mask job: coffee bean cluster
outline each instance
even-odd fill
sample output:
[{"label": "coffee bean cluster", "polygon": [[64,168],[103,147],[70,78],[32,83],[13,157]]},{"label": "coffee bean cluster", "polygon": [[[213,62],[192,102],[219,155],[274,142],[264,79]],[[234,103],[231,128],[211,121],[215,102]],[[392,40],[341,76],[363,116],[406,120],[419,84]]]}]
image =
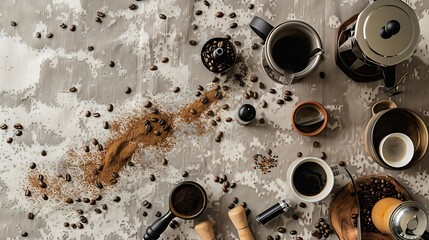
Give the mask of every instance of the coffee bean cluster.
[{"label": "coffee bean cluster", "polygon": [[318,239],[326,238],[330,237],[328,236],[334,232],[330,225],[331,224],[326,223],[324,219],[322,218],[320,218],[318,222],[315,225],[316,230],[313,230],[311,234],[314,237]]},{"label": "coffee bean cluster", "polygon": [[272,151],[269,149],[268,148],[267,153],[269,155],[265,156],[261,154],[255,154],[253,158],[254,160],[254,165],[255,163],[254,169],[256,169],[260,170],[263,174],[270,173],[272,168],[277,167],[278,163],[278,156],[276,155],[272,155]]},{"label": "coffee bean cluster", "polygon": [[[236,57],[235,49],[232,43],[225,39],[220,38],[216,38],[208,41],[203,47],[201,55],[203,62],[204,66],[212,72],[218,73],[223,72],[231,67],[235,63]],[[215,58],[214,55],[214,51],[219,48],[223,50],[223,55],[219,57]]]},{"label": "coffee bean cluster", "polygon": [[[377,233],[379,232],[373,224],[372,222],[371,213],[373,206],[381,199],[388,197],[396,198],[402,201],[406,200],[402,193],[400,193],[394,185],[382,177],[375,177],[370,179],[370,181],[368,184],[362,183],[358,184],[359,189],[358,194],[360,209],[360,214],[361,225],[362,231],[369,232],[373,232]],[[358,215],[356,213],[352,215],[352,221],[354,226],[357,226],[357,221]]]},{"label": "coffee bean cluster", "polygon": [[[144,120],[143,123],[144,124],[146,129],[145,134],[149,134],[152,130],[153,128],[151,124],[157,124],[161,126],[164,131],[168,131],[170,130],[170,126],[168,126],[165,120],[160,118],[161,119],[155,118],[157,117],[152,117],[152,118]],[[160,136],[162,133],[160,131],[156,130],[152,133],[156,136]],[[157,114],[158,112],[159,111],[155,108],[153,108],[150,110],[153,114]]]},{"label": "coffee bean cluster", "polygon": [[[14,127],[13,134],[16,136],[22,136],[23,132],[22,133],[23,127],[20,123],[16,123],[12,126]],[[7,131],[9,127],[8,126],[6,123],[4,123],[0,125],[0,130],[2,130]],[[8,137],[6,140],[6,143],[10,144],[15,140],[11,137]]]},{"label": "coffee bean cluster", "polygon": [[236,187],[236,183],[234,182],[229,182],[227,176],[225,175],[221,176],[215,176],[214,178],[214,182],[218,183],[222,185],[222,191],[226,193],[230,191],[229,190]]}]

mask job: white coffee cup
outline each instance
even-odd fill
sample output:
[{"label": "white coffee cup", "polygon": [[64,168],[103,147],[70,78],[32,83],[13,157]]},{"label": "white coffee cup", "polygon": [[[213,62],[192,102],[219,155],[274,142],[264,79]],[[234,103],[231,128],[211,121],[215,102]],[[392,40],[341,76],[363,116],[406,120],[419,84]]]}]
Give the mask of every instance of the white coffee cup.
[{"label": "white coffee cup", "polygon": [[379,153],[382,160],[388,165],[396,168],[400,168],[405,166],[410,163],[413,157],[414,153],[414,146],[412,140],[406,135],[402,133],[393,133],[384,137],[380,143],[379,148]]},{"label": "white coffee cup", "polygon": [[[300,158],[291,163],[288,169],[287,174],[287,181],[292,191],[299,200],[306,202],[317,202],[322,200],[328,196],[332,190],[334,185],[334,173],[330,166],[323,160],[319,158],[313,157],[303,157],[305,158]],[[306,185],[306,181],[294,182],[294,178],[298,175],[295,175],[300,171],[300,167],[306,166],[305,163],[314,163],[319,166],[314,169],[310,169],[312,173],[316,169],[315,173],[322,171],[325,176],[325,183],[323,187],[317,194],[313,195],[306,195],[299,191],[299,189]],[[303,185],[297,185],[301,183]]]}]

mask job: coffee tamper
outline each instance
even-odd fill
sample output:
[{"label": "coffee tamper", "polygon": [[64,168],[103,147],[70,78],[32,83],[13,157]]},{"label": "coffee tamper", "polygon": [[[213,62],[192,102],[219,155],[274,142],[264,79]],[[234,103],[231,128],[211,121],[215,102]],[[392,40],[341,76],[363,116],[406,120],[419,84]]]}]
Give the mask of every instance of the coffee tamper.
[{"label": "coffee tamper", "polygon": [[232,209],[228,212],[229,217],[233,223],[238,232],[240,240],[254,240],[253,236],[248,226],[247,218],[245,213],[245,209],[241,206],[239,206]]},{"label": "coffee tamper", "polygon": [[256,221],[264,225],[279,216],[283,213],[288,211],[291,207],[291,204],[289,200],[287,199],[283,199],[285,200],[281,200],[277,203],[263,212],[257,215],[256,217]]},{"label": "coffee tamper", "polygon": [[201,240],[214,240],[216,239],[214,231],[211,222],[208,220],[206,220],[202,222],[195,225],[195,230],[199,236]]}]

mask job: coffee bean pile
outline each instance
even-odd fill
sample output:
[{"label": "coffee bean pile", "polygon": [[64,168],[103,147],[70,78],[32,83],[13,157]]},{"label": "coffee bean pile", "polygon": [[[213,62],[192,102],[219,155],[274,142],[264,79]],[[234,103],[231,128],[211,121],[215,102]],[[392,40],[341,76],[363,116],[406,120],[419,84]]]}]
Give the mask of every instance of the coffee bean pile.
[{"label": "coffee bean pile", "polygon": [[334,232],[330,225],[328,223],[327,224],[323,218],[320,218],[318,222],[315,225],[316,230],[313,230],[311,234],[314,237],[318,239],[326,238],[330,237],[328,236]]},{"label": "coffee bean pile", "polygon": [[219,176],[215,176],[214,178],[214,182],[218,183],[222,185],[222,191],[226,193],[230,191],[229,190],[236,187],[236,183],[234,182],[229,182],[226,175],[224,175],[220,177]]},{"label": "coffee bean pile", "polygon": [[265,156],[261,154],[255,154],[253,158],[254,160],[254,165],[255,163],[254,169],[256,169],[260,170],[263,174],[270,173],[272,168],[277,167],[278,161],[278,156],[274,155],[272,155],[272,151],[269,149],[268,148],[267,153],[269,155]]},{"label": "coffee bean pile", "polygon": [[[359,189],[358,194],[359,203],[360,207],[360,214],[361,225],[362,231],[369,232],[373,232],[377,233],[379,232],[373,224],[372,222],[371,213],[373,206],[381,199],[388,197],[396,198],[402,201],[406,200],[404,196],[397,189],[393,184],[386,180],[382,177],[373,177],[368,184],[362,183],[358,184]],[[357,226],[357,213],[352,215],[352,221],[354,226]]]},{"label": "coffee bean pile", "polygon": [[[201,55],[204,66],[212,72],[218,73],[223,72],[231,67],[235,63],[236,57],[235,48],[231,42],[223,38],[215,38],[210,40],[203,46]],[[215,51],[223,54],[215,56]]]}]

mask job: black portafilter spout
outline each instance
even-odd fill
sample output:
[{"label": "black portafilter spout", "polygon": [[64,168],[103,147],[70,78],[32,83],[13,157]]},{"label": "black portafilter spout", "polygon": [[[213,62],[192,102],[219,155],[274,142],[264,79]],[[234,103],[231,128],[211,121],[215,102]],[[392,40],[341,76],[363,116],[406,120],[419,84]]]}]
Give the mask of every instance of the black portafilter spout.
[{"label": "black portafilter spout", "polygon": [[289,200],[287,199],[283,199],[285,200],[280,200],[280,201],[263,212],[257,215],[255,220],[259,223],[264,225],[271,221],[282,214],[282,213],[286,212],[291,208],[291,204]]}]

